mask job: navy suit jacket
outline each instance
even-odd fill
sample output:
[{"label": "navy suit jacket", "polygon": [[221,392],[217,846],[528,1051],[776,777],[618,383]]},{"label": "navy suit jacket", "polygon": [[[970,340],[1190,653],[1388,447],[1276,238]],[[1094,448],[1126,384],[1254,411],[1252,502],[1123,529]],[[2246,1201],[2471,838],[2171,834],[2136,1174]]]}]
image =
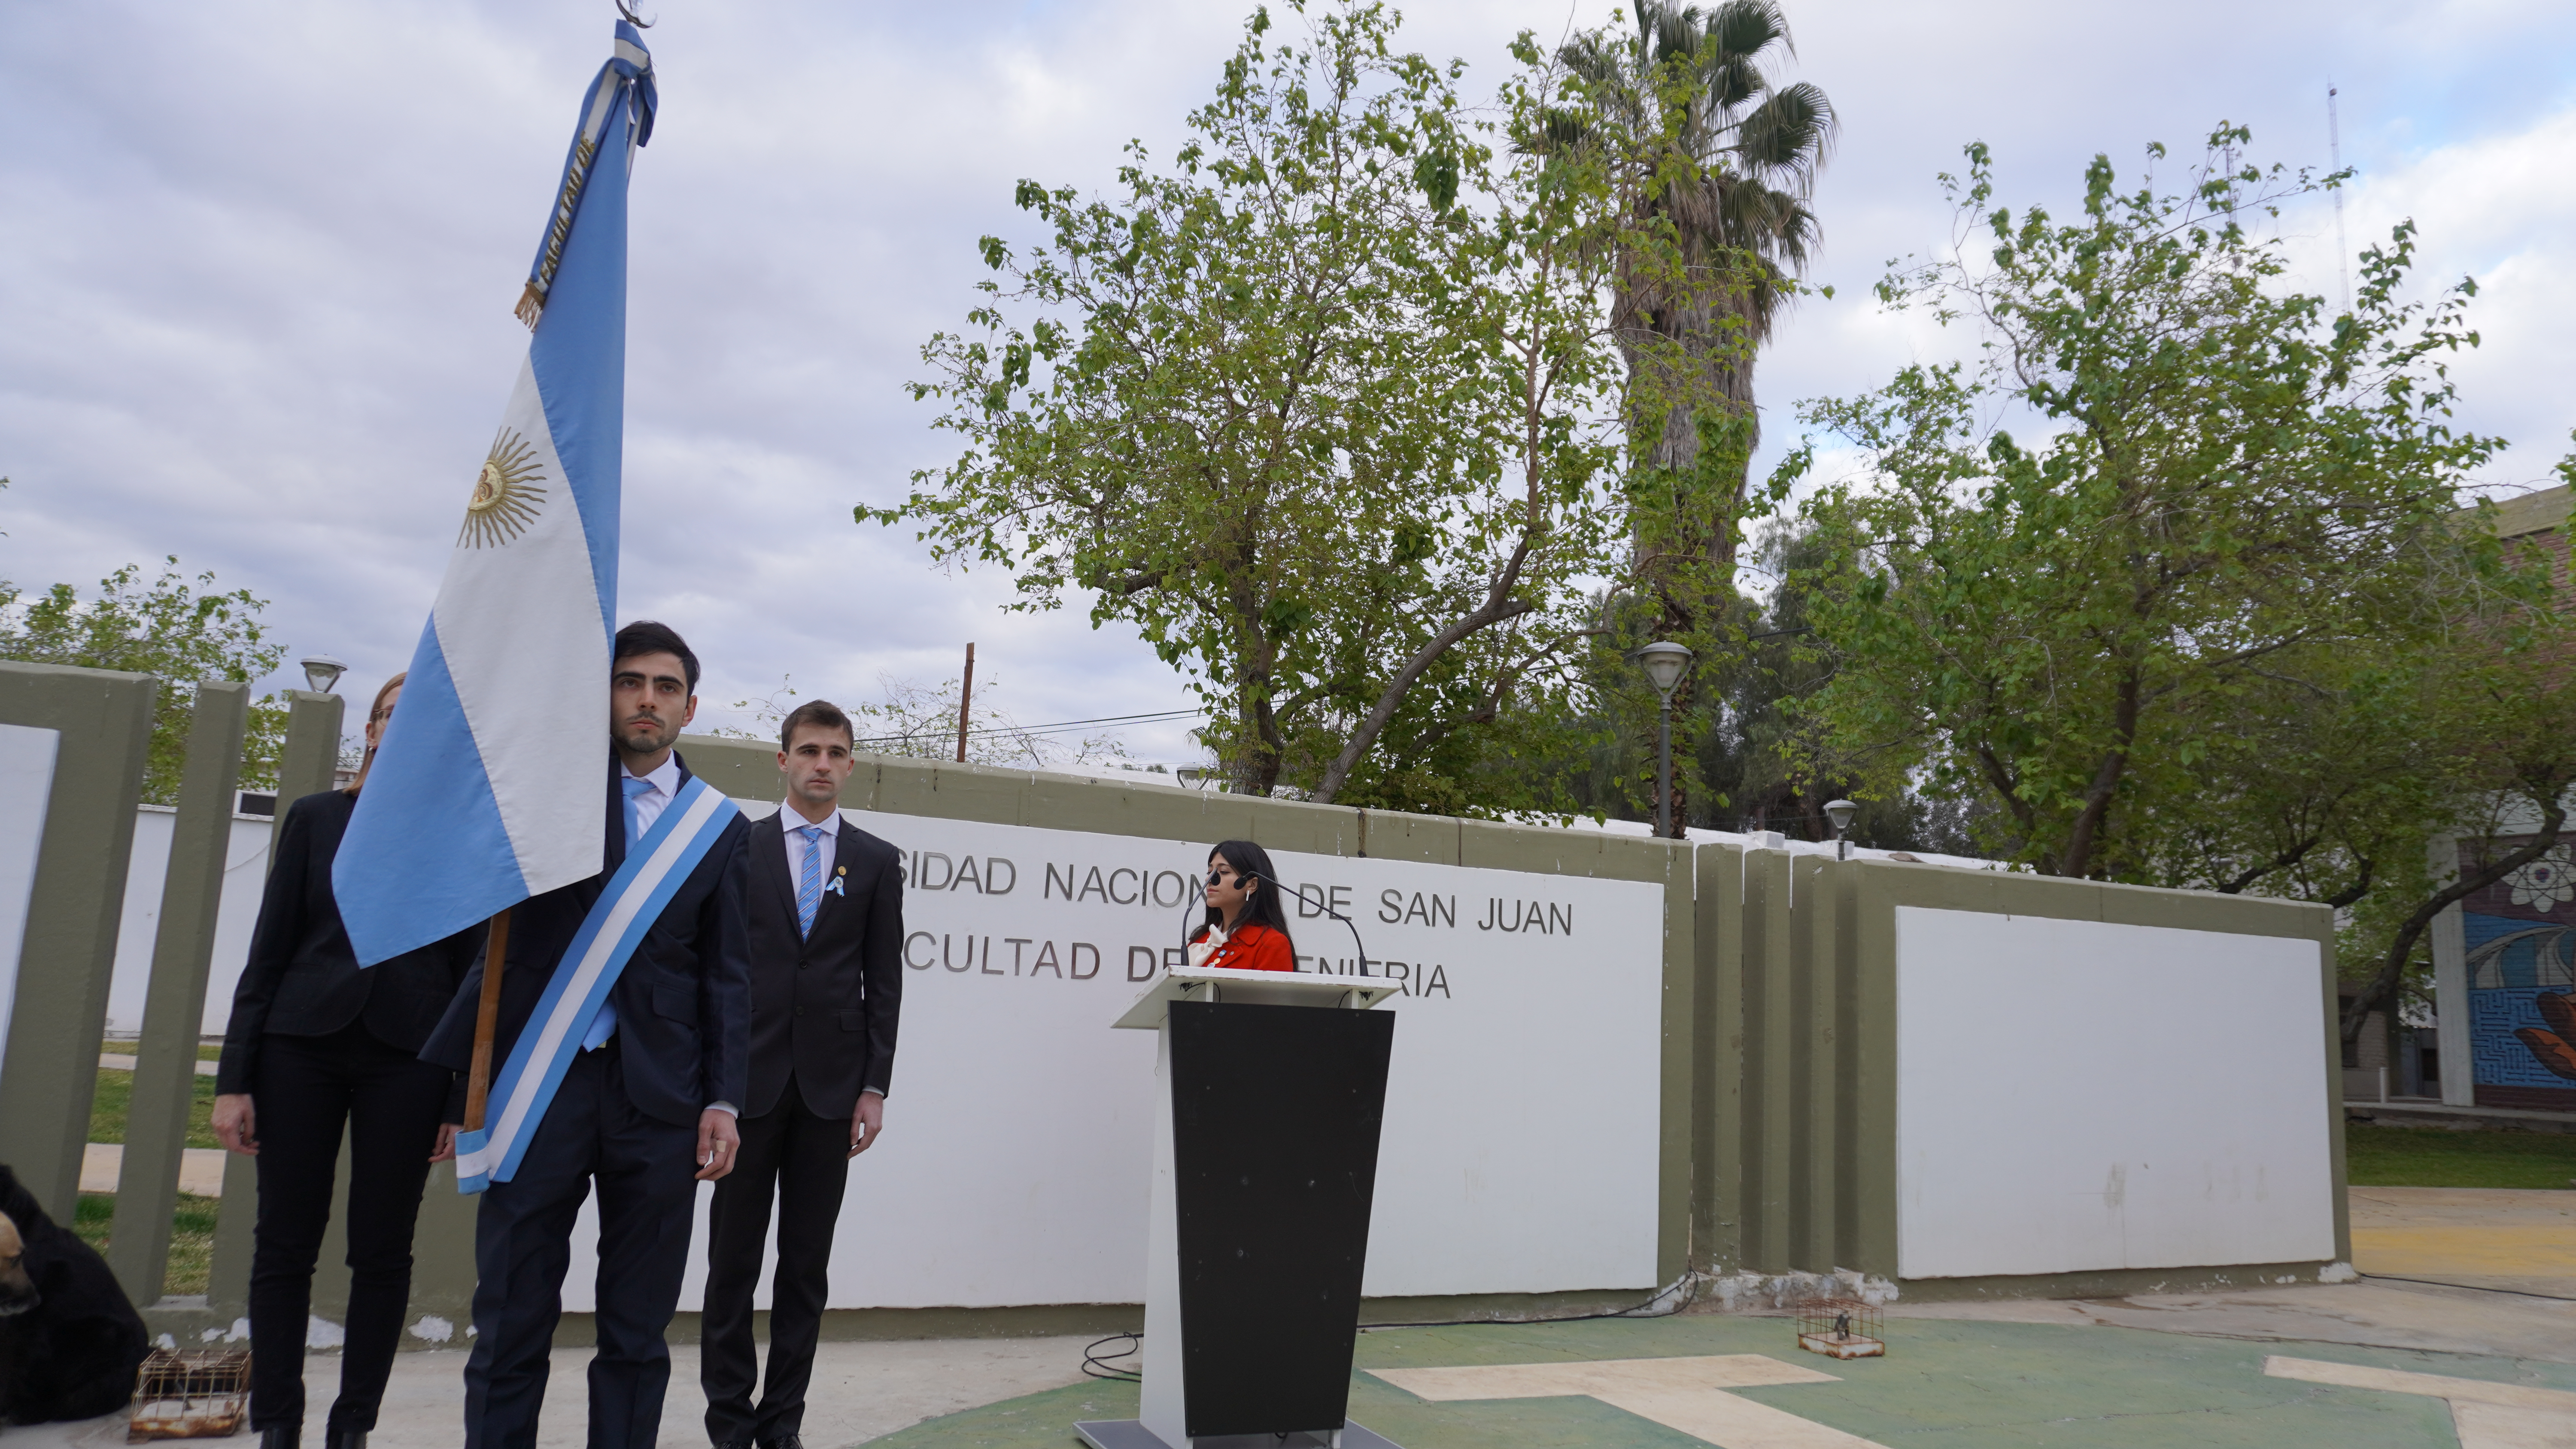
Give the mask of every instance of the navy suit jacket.
[{"label": "navy suit jacket", "polygon": [[[686,878],[639,944],[608,995],[615,1009],[625,1086],[637,1110],[666,1123],[694,1126],[705,1107],[720,1101],[740,1107],[746,1100],[749,1017],[748,858],[743,846],[750,822],[737,815]],[[523,901],[512,912],[492,1061],[495,1077],[589,911],[626,855],[618,763],[612,754],[605,779],[606,845],[602,874]],[[470,1066],[484,964],[477,959],[420,1055],[426,1061],[463,1074]],[[460,1120],[462,1089],[451,1095],[448,1121]]]}]

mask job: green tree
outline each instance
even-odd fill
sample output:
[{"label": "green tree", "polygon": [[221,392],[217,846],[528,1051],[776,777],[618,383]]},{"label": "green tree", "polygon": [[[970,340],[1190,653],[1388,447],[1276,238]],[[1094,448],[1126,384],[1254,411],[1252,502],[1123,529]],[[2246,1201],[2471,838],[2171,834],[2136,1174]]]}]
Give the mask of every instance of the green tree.
[{"label": "green tree", "polygon": [[[1972,145],[1968,181],[1943,180],[1958,200],[1962,239],[1954,255],[1888,277],[1881,299],[1978,324],[1985,357],[1975,368],[1912,366],[1876,394],[1809,405],[1806,416],[1862,451],[1867,482],[1826,488],[1809,506],[1830,549],[1813,594],[1816,623],[1841,666],[1807,706],[1833,769],[1891,782],[1920,767],[1944,793],[1976,793],[1994,804],[1989,847],[2055,875],[2142,880],[2174,851],[2159,834],[2232,808],[2212,784],[2244,773],[2253,740],[2238,724],[2278,689],[2335,689],[2292,672],[2420,635],[2438,620],[2444,570],[2500,568],[2494,550],[2455,547],[2458,489],[2502,443],[2452,428],[2447,355],[2478,340],[2466,326],[2467,280],[2424,303],[2400,300],[2415,245],[2411,222],[2362,257],[2363,284],[2346,314],[2285,286],[2279,241],[2254,234],[2281,200],[2325,183],[2239,163],[2245,130],[2222,126],[2180,192],[2119,191],[2107,158],[2091,163],[2080,217],[2061,224],[2041,208],[1995,208],[1987,148]],[[1992,424],[2009,407],[2048,430],[2030,446]]]},{"label": "green tree", "polygon": [[[144,785],[145,800],[168,805],[176,799],[197,682],[252,681],[272,673],[285,658],[285,645],[271,641],[258,616],[267,603],[244,589],[216,593],[211,571],[196,577],[194,593],[172,556],[157,577],[145,581],[139,566],[127,565],[101,581],[95,598],[83,601],[72,584],[58,583],[30,600],[13,584],[0,583],[0,659],[151,674],[161,679]],[[251,709],[241,784],[274,786],[287,713],[272,694],[261,699]]]},{"label": "green tree", "polygon": [[915,523],[940,564],[996,563],[1016,573],[1021,608],[1048,609],[1085,590],[1095,624],[1125,619],[1189,678],[1213,717],[1208,739],[1240,789],[1295,788],[1317,799],[1457,810],[1522,808],[1534,803],[1510,764],[1530,736],[1564,726],[1573,650],[1600,628],[1579,591],[1624,533],[1616,404],[1623,370],[1605,304],[1612,258],[1656,255],[1654,237],[1630,234],[1613,202],[1607,145],[1574,155],[1539,144],[1548,124],[1587,105],[1522,37],[1522,67],[1490,111],[1469,113],[1457,90],[1462,70],[1393,48],[1394,17],[1378,4],[1322,11],[1305,45],[1275,40],[1260,10],[1169,168],[1157,168],[1135,143],[1110,200],[1022,182],[1016,198],[1050,233],[1024,253],[997,237],[981,243],[994,275],[964,334],[940,333],[923,350],[931,376],[912,389],[965,444],[954,463],[915,474],[908,499],[857,518]]},{"label": "green tree", "polygon": [[[1639,591],[1614,612],[1623,649],[1657,638],[1685,643],[1703,660],[1674,694],[1675,749],[1688,759],[1714,743],[1721,721],[1706,690],[1724,689],[1751,632],[1749,608],[1736,589],[1735,572],[1748,518],[1778,498],[1755,496],[1748,468],[1760,431],[1754,395],[1754,365],[1820,236],[1810,191],[1836,137],[1836,115],[1821,88],[1775,80],[1776,63],[1793,51],[1784,14],[1775,0],[1727,0],[1711,8],[1633,0],[1634,31],[1618,23],[1577,36],[1559,54],[1595,98],[1592,122],[1561,118],[1550,138],[1572,151],[1608,145],[1612,182],[1632,232],[1658,244],[1623,257],[1614,277],[1613,318],[1631,383],[1623,399],[1631,435],[1631,541]],[[1685,770],[1676,777],[1676,827],[1692,813],[1693,783]]]}]

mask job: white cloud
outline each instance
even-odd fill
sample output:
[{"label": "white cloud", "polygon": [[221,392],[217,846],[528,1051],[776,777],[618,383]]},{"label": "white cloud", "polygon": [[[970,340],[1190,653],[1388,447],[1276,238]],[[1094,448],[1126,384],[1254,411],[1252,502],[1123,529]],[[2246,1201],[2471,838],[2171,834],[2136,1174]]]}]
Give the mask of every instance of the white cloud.
[{"label": "white cloud", "polygon": [[[582,2],[391,7],[280,0],[188,8],[103,1],[0,6],[0,470],[0,577],[82,581],[167,552],[271,598],[280,638],[352,660],[360,685],[403,665],[426,610],[455,513],[526,343],[510,315],[582,85],[605,51],[609,7]],[[1005,574],[933,572],[906,531],[854,526],[851,505],[891,501],[945,444],[902,391],[922,340],[972,305],[978,235],[1032,236],[1008,198],[1017,179],[1106,187],[1131,135],[1166,156],[1234,41],[1241,14],[1222,4],[858,7],[804,3],[670,7],[653,36],[665,110],[635,183],[623,613],[666,616],[706,655],[710,704],[766,695],[789,673],[803,692],[872,698],[879,671],[929,680],[952,674],[967,638],[1023,721],[1141,712],[1186,703],[1179,681],[1124,629],[1089,631],[1081,610],[1008,616]],[[2170,6],[2156,12],[2032,3],[1932,6],[1883,0],[1790,0],[1801,65],[1841,106],[1846,140],[1819,193],[1839,300],[1801,307],[1762,366],[1776,447],[1793,398],[1859,391],[1959,340],[1875,315],[1866,290],[1884,258],[1944,241],[1949,219],[1931,179],[1974,137],[1996,145],[2008,189],[2065,198],[2094,150],[2130,159],[2151,136],[2186,147],[2222,115],[2251,121],[2263,154],[2323,165],[2325,73],[2343,81],[2355,238],[2403,213],[2424,227],[2428,271],[2476,270],[2488,347],[2461,368],[2476,426],[2517,438],[2512,467],[2537,474],[2570,421],[2568,168],[2571,98],[2556,65],[2576,41],[2576,18],[2547,4]],[[1499,77],[1512,30],[1553,37],[1610,13],[1599,0],[1411,4],[1410,43]],[[1143,757],[1178,758],[1186,742],[1171,729],[1134,737]]]}]

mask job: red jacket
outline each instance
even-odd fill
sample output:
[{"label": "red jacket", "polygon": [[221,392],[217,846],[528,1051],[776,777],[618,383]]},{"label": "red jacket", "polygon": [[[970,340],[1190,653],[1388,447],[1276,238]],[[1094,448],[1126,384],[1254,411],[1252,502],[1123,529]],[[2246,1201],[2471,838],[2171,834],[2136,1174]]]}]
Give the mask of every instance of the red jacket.
[{"label": "red jacket", "polygon": [[[1256,923],[1245,923],[1200,964],[1207,967],[1292,972],[1297,968],[1289,937],[1275,929]],[[1202,931],[1197,939],[1205,939],[1206,932]]]}]

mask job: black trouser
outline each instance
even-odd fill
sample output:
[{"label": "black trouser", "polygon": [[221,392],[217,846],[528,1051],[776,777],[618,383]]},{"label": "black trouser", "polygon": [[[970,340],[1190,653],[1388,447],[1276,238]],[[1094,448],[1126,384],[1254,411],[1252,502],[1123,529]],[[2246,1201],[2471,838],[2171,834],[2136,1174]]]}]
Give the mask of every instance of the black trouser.
[{"label": "black trouser", "polygon": [[588,1371],[588,1444],[595,1449],[653,1449],[670,1372],[665,1331],[677,1305],[692,1226],[697,1126],[669,1124],[636,1109],[624,1085],[618,1036],[599,1050],[577,1052],[510,1182],[491,1184],[478,1207],[473,1347],[466,1367],[465,1444],[471,1449],[533,1449],[575,1222],[596,1178],[599,1230],[595,1307],[596,1349]]},{"label": "black trouser", "polygon": [[251,1420],[254,1429],[302,1423],[305,1412],[303,1369],[313,1276],[331,1210],[337,1161],[346,1125],[351,1155],[351,1187],[345,1220],[350,1278],[339,1395],[329,1414],[327,1433],[373,1429],[408,1305],[414,1228],[451,1075],[353,1024],[326,1037],[264,1036],[253,1091],[258,1199],[249,1304],[253,1352]]},{"label": "black trouser", "polygon": [[[799,1434],[828,1285],[828,1260],[848,1172],[850,1118],[817,1116],[807,1109],[792,1076],[774,1110],[739,1122],[742,1144],[734,1171],[717,1183],[710,1211],[709,1269],[701,1329],[701,1381],[709,1402],[705,1421],[717,1445],[749,1438],[768,1446],[787,1434]],[[779,1204],[779,1260],[773,1283],[766,1385],[756,1410],[751,1398],[758,1370],[753,1332],[753,1298],[768,1235],[773,1187]]]}]

